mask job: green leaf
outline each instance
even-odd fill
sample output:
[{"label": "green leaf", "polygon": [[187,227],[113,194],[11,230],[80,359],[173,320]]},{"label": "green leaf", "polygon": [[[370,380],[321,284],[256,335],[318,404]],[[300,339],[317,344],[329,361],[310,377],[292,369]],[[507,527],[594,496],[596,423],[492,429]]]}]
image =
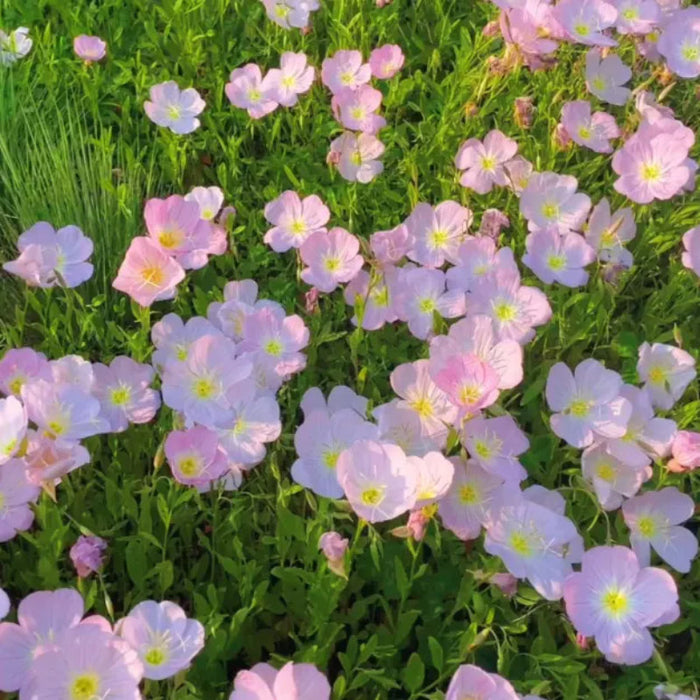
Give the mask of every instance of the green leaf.
[{"label": "green leaf", "polygon": [[414,652],[411,655],[405,668],[402,673],[402,677],[405,687],[412,692],[416,692],[421,686],[424,680],[425,674],[425,667],[423,662],[419,655]]}]

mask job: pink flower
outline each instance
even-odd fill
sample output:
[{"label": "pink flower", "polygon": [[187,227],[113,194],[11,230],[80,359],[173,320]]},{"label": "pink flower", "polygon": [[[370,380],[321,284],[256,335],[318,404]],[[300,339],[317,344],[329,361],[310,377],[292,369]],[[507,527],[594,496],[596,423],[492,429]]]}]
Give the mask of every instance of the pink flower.
[{"label": "pink flower", "polygon": [[578,364],[574,373],[563,363],[559,362],[551,368],[547,379],[546,390],[547,402],[551,410],[556,412],[550,417],[550,424],[553,432],[574,447],[580,448],[590,446],[596,438],[619,438],[625,434],[632,409],[630,402],[619,394],[623,385],[621,378],[616,372],[607,369],[599,362],[590,358]]},{"label": "pink flower", "polygon": [[609,141],[620,136],[620,131],[613,116],[604,112],[596,112],[592,115],[590,102],[582,100],[567,102],[562,109],[562,124],[575,143],[585,146],[598,153],[611,153],[613,149]]},{"label": "pink flower", "polygon": [[478,233],[479,237],[490,238],[493,242],[497,242],[500,236],[502,229],[510,227],[510,220],[503,212],[497,209],[491,208],[483,212]]},{"label": "pink flower", "polygon": [[166,127],[177,134],[187,134],[196,130],[200,125],[200,121],[196,118],[205,108],[205,102],[194,88],[188,88],[182,91],[174,81],[169,81],[153,86],[150,90],[150,101],[144,102],[144,108],[148,117],[159,126]]},{"label": "pink flower", "polygon": [[700,8],[694,6],[675,12],[663,26],[663,30],[658,41],[658,51],[666,60],[671,71],[683,78],[695,78],[700,76]]},{"label": "pink flower", "polygon": [[345,129],[371,134],[375,134],[386,125],[386,120],[375,113],[380,108],[383,95],[380,91],[368,85],[361,85],[355,88],[345,88],[335,93],[332,99],[332,108],[336,118]]},{"label": "pink flower", "polygon": [[94,62],[102,60],[106,54],[106,42],[96,36],[80,35],[74,38],[73,45],[74,51],[76,55],[88,64]]},{"label": "pink flower", "polygon": [[56,286],[75,287],[91,278],[94,270],[92,263],[87,262],[93,251],[93,242],[76,226],[67,226],[56,231],[51,224],[42,221],[35,224],[19,236],[16,244],[21,255],[16,260],[4,263],[3,269],[24,279],[28,285],[46,288]]},{"label": "pink flower", "polygon": [[455,264],[458,260],[458,248],[465,239],[468,228],[473,218],[471,210],[449,199],[434,207],[425,203],[418,203],[405,223],[412,242],[408,255],[414,261],[430,268],[442,267],[446,259]]},{"label": "pink flower", "polygon": [[50,646],[33,661],[29,681],[21,690],[23,695],[29,689],[30,696],[38,700],[54,700],[58,698],[80,697],[79,692],[86,698],[111,696],[116,700],[137,700],[140,695],[139,684],[143,676],[143,668],[136,651],[109,631],[101,624],[79,624],[63,631],[58,644]]},{"label": "pink flower", "polygon": [[13,396],[9,396],[8,398],[0,399],[0,465],[2,465],[15,455],[20,448],[24,439],[27,429],[27,415],[24,406],[18,399]]},{"label": "pink flower", "polygon": [[595,251],[579,233],[566,233],[561,235],[554,229],[548,230],[537,230],[527,235],[526,242],[527,253],[523,257],[523,264],[530,268],[540,280],[546,284],[557,282],[568,287],[578,287],[587,284],[589,274],[584,268],[596,259]]},{"label": "pink flower", "polygon": [[196,426],[183,431],[172,431],[165,440],[164,450],[174,478],[178,483],[195,487],[201,491],[207,490],[212,482],[216,481],[225,475],[228,468],[226,456],[220,449],[216,432],[202,426]]},{"label": "pink flower", "polygon": [[603,59],[600,50],[592,49],[586,53],[586,85],[589,91],[601,100],[616,105],[625,105],[631,94],[631,90],[623,86],[632,78],[632,70],[615,54],[609,54]]},{"label": "pink flower", "polygon": [[533,165],[521,156],[516,156],[503,166],[508,180],[508,186],[518,197],[526,187],[533,172]]},{"label": "pink flower", "polygon": [[618,11],[618,16],[616,22],[616,28],[619,33],[624,34],[647,34],[653,31],[659,22],[661,15],[660,9],[656,0],[615,0],[614,3]]},{"label": "pink flower", "polygon": [[320,5],[319,0],[261,0],[266,10],[268,18],[280,26],[285,29],[298,28],[304,30],[308,27],[310,19],[310,13],[319,9]]},{"label": "pink flower", "polygon": [[[396,270],[387,268],[383,274],[373,275],[361,269],[353,279],[347,285],[344,294],[346,304],[356,307],[359,302],[362,306],[362,328],[369,330],[376,330],[386,323],[391,323],[397,319],[392,303],[395,290]],[[356,313],[351,320],[354,325],[358,325],[359,321]]]},{"label": "pink flower", "polygon": [[77,573],[80,578],[86,578],[92,573],[99,571],[103,564],[104,552],[107,548],[107,542],[101,538],[96,536],[85,536],[81,535],[71,548],[69,554]]},{"label": "pink flower", "polygon": [[617,42],[604,34],[604,30],[614,25],[617,19],[618,12],[615,6],[603,0],[561,0],[553,9],[554,17],[572,40],[586,45],[603,46],[615,46]]},{"label": "pink flower", "polygon": [[689,573],[691,566],[691,562],[698,553],[698,541],[694,533],[679,525],[694,516],[695,504],[691,497],[682,493],[675,487],[667,487],[657,491],[648,491],[625,502],[622,507],[623,516],[627,525],[630,529],[630,542],[641,566],[649,566],[651,558],[651,547],[657,552],[663,561],[681,573]]},{"label": "pink flower", "polygon": [[419,415],[397,398],[387,403],[378,406],[373,410],[372,414],[377,421],[380,441],[397,444],[408,455],[422,456],[429,452],[444,449],[447,438],[447,431],[445,426],[430,435],[425,428]]},{"label": "pink flower", "polygon": [[367,412],[368,400],[354,391],[349,387],[341,385],[332,388],[326,400],[320,388],[314,387],[307,390],[302,397],[300,407],[306,419],[313,411],[322,411],[331,415],[343,409],[351,409],[364,418]]},{"label": "pink flower", "polygon": [[310,235],[300,247],[301,259],[307,267],[301,272],[301,278],[308,284],[315,286],[322,292],[331,293],[338,285],[352,280],[361,268],[364,262],[363,258],[359,253],[360,245],[358,239],[343,228],[338,227],[330,229],[328,232],[318,231]]},{"label": "pink flower", "polygon": [[307,65],[307,57],[305,53],[284,52],[280,58],[280,69],[269,69],[264,81],[265,95],[271,100],[283,106],[290,107],[296,105],[298,101],[298,95],[308,92],[314,80],[315,72],[313,67]]},{"label": "pink flower", "polygon": [[318,700],[330,700],[331,692],[330,684],[324,675],[312,664],[289,662],[278,671],[268,664],[264,663],[258,663],[249,670],[239,671],[234,680],[234,689],[228,700],[304,700],[309,697]]},{"label": "pink flower", "polygon": [[384,444],[369,440],[360,440],[342,452],[337,460],[337,472],[338,480],[352,508],[359,517],[371,523],[390,520],[413,508],[417,497],[417,477],[409,465],[404,452],[398,446],[386,443]]},{"label": "pink flower", "polygon": [[586,241],[597,251],[598,259],[602,262],[620,264],[627,268],[631,267],[633,262],[632,254],[623,245],[636,236],[636,226],[632,209],[628,208],[619,209],[612,215],[608,200],[603,198],[592,210],[585,232]]},{"label": "pink flower", "polygon": [[460,246],[454,261],[455,266],[447,270],[446,276],[449,289],[458,289],[468,293],[474,291],[480,281],[497,272],[518,274],[518,269],[511,248],[505,247],[498,249],[493,239],[484,237],[473,238],[469,237]]},{"label": "pink flower", "polygon": [[76,441],[55,439],[51,437],[32,432],[28,441],[27,453],[24,458],[28,479],[32,484],[46,488],[50,490],[58,484],[64,476],[90,462],[90,454],[86,448]]},{"label": "pink flower", "polygon": [[519,274],[499,271],[486,277],[475,289],[470,296],[470,314],[484,314],[492,319],[496,340],[512,339],[523,345],[528,343],[535,335],[534,327],[542,325],[550,320],[552,312],[546,296],[539,289],[521,285]]},{"label": "pink flower", "polygon": [[460,408],[460,416],[470,416],[491,405],[497,400],[499,393],[498,389],[499,377],[493,368],[474,355],[465,353],[461,353],[450,358],[445,362],[445,366],[433,376],[438,387],[444,391],[452,402]]},{"label": "pink flower", "polygon": [[455,159],[457,169],[463,171],[460,182],[463,187],[471,189],[480,194],[485,194],[491,191],[494,185],[505,186],[509,183],[503,166],[515,156],[518,148],[517,143],[498,130],[492,130],[485,137],[483,143],[475,138],[470,139],[462,144]]},{"label": "pink flower", "polygon": [[639,359],[637,365],[637,370],[642,381],[649,392],[654,405],[664,410],[669,410],[682,396],[686,388],[696,376],[695,360],[688,352],[676,347],[659,343],[650,344],[645,342],[639,347]]},{"label": "pink flower", "polygon": [[667,118],[653,118],[655,121],[644,120],[635,134],[626,141],[622,148],[614,154],[612,162],[613,170],[620,176],[614,183],[615,189],[637,203],[649,203],[655,199],[666,200],[671,198],[682,190],[691,177],[692,172],[688,162],[688,153],[694,142],[694,133],[675,119]]},{"label": "pink flower", "polygon": [[519,700],[518,696],[510,683],[497,674],[489,673],[474,665],[463,664],[459,666],[451,680],[446,693],[445,700],[461,700],[465,698],[472,700]]},{"label": "pink flower", "polygon": [[48,361],[43,353],[37,352],[31,348],[9,348],[0,361],[0,391],[6,394],[10,394],[19,397],[24,384],[33,379],[42,379],[51,380],[51,368]]},{"label": "pink flower", "polygon": [[298,459],[292,464],[291,473],[293,480],[321,496],[332,498],[341,498],[344,492],[338,480],[337,465],[342,452],[357,442],[378,439],[378,428],[351,408],[344,408],[331,414],[324,410],[314,410],[307,414],[303,423],[297,428],[294,438]]},{"label": "pink flower", "polygon": [[401,267],[395,283],[392,305],[394,311],[399,319],[408,323],[409,330],[416,338],[427,339],[433,332],[434,317],[436,313],[445,318],[452,318],[464,315],[466,309],[465,294],[460,290],[445,291],[446,281],[445,274],[442,270],[408,266]]},{"label": "pink flower", "polygon": [[647,466],[648,462],[641,466],[629,464],[616,456],[603,444],[595,443],[584,450],[581,460],[584,479],[591,485],[601,506],[605,510],[614,510],[620,507],[625,497],[630,498],[638,492],[644,482],[652,476],[651,468]]},{"label": "pink flower", "polygon": [[393,44],[386,44],[373,50],[370,55],[369,63],[371,70],[372,76],[378,79],[389,79],[395,76],[404,64],[405,58],[400,46]]},{"label": "pink flower", "polygon": [[500,29],[506,43],[506,51],[514,54],[533,70],[548,67],[547,58],[556,51],[558,45],[557,39],[562,31],[554,32],[553,8],[549,3],[538,0],[523,0],[516,3],[505,4],[499,18]]},{"label": "pink flower", "polygon": [[326,558],[330,570],[337,575],[347,579],[345,568],[345,553],[349,544],[349,540],[343,537],[338,533],[334,531],[329,531],[322,534],[319,540],[319,547]]},{"label": "pink flower", "polygon": [[578,180],[574,177],[548,172],[533,174],[520,198],[520,211],[528,221],[530,231],[553,228],[563,234],[568,232],[581,230],[591,207],[591,201],[587,195],[577,192]]},{"label": "pink flower", "polygon": [[409,467],[415,471],[417,482],[416,494],[417,494],[416,508],[422,508],[437,502],[444,497],[451,485],[454,474],[453,464],[438,451],[432,451],[421,456],[407,456]]},{"label": "pink flower", "polygon": [[356,50],[339,50],[334,55],[323,60],[321,76],[323,84],[327,86],[334,95],[342,90],[348,88],[354,89],[369,82],[371,78],[371,68],[369,64],[363,63],[362,54]]},{"label": "pink flower", "polygon": [[175,603],[168,601],[156,602],[149,599],[136,605],[125,618],[120,619],[115,628],[119,634],[137,654],[143,666],[143,674],[146,679],[161,680],[168,678],[189,667],[192,659],[200,652],[204,645],[204,626],[198,621],[187,617],[183,609]]},{"label": "pink flower", "polygon": [[479,466],[503,480],[517,484],[527,477],[527,473],[517,457],[529,449],[529,440],[510,415],[491,418],[476,417],[463,424],[462,442],[469,454]]},{"label": "pink flower", "polygon": [[185,276],[184,270],[180,264],[162,250],[160,246],[147,237],[136,237],[132,241],[112,285],[114,288],[127,294],[143,307],[148,307],[155,301],[175,298],[177,284],[183,280]]},{"label": "pink flower", "polygon": [[268,89],[268,84],[263,80],[260,67],[254,63],[249,63],[244,66],[233,70],[230,75],[230,80],[225,86],[225,93],[232,105],[247,110],[250,117],[254,119],[259,119],[275,110],[279,104],[272,97],[271,93]]},{"label": "pink flower", "polygon": [[578,554],[583,549],[582,540],[573,523],[563,513],[563,499],[554,501],[550,496],[559,496],[540,488],[543,494],[533,487],[522,493],[511,487],[499,493],[487,514],[484,547],[485,551],[502,559],[509,572],[520,579],[528,579],[537,592],[548,600],[559,600],[563,594],[564,581],[572,573],[572,563],[578,560]]},{"label": "pink flower", "polygon": [[594,637],[597,645],[608,661],[624,664],[640,664],[650,659],[654,648],[653,640],[647,628],[672,622],[679,616],[677,587],[672,577],[660,568],[641,567],[635,553],[626,547],[594,547],[583,555],[581,572],[571,573],[564,586],[564,599],[567,613],[577,631],[585,636]]},{"label": "pink flower", "polygon": [[152,363],[158,372],[162,373],[168,366],[183,363],[188,359],[192,344],[201,337],[208,336],[220,336],[222,332],[210,322],[202,317],[196,316],[184,323],[180,317],[173,313],[168,313],[152,327],[151,338],[156,349],[152,356]]},{"label": "pink flower", "polygon": [[682,262],[685,267],[693,271],[696,275],[700,276],[700,226],[691,229],[684,234],[683,239],[683,244],[685,249],[682,255]]},{"label": "pink flower", "polygon": [[482,469],[475,461],[455,457],[450,460],[454,467],[454,475],[449,489],[439,502],[438,511],[443,525],[463,541],[478,538],[486,519],[488,510],[495,495],[503,484],[503,479]]},{"label": "pink flower", "polygon": [[372,134],[345,132],[332,142],[330,154],[342,177],[349,181],[355,181],[365,184],[370,182],[383,171],[384,167],[378,159],[384,152],[385,148],[384,144]]},{"label": "pink flower", "polygon": [[25,405],[29,419],[49,436],[65,440],[77,440],[101,433],[109,432],[110,428],[109,422],[101,415],[99,400],[74,385],[50,383],[44,380],[36,380],[22,387],[22,399]]},{"label": "pink flower", "polygon": [[372,252],[376,257],[378,263],[382,265],[393,265],[399,263],[408,253],[412,244],[411,237],[405,224],[400,224],[393,229],[385,231],[377,231],[370,236],[370,248]]},{"label": "pink flower", "polygon": [[127,429],[129,423],[140,424],[150,422],[155,416],[160,406],[160,394],[149,387],[155,375],[153,369],[148,365],[138,363],[128,357],[119,356],[113,359],[109,367],[100,363],[94,364],[95,382],[94,394],[100,401],[102,415],[110,422],[110,432],[120,432]]},{"label": "pink flower", "polygon": [[[28,504],[37,502],[40,492],[40,488],[29,481],[25,462],[19,459],[11,459],[0,467],[0,496],[3,506],[0,512],[0,542],[10,541],[19,531],[29,530],[34,519],[34,512]],[[2,681],[2,655],[0,652],[0,688],[4,688]],[[0,648],[2,645],[2,639],[0,635]]]},{"label": "pink flower", "polygon": [[673,458],[669,464],[670,469],[672,463],[675,467],[674,471],[690,471],[700,467],[700,433],[689,431],[679,431],[674,439],[671,450]]},{"label": "pink flower", "polygon": [[463,353],[472,354],[491,366],[499,377],[498,389],[508,389],[518,385],[522,380],[523,351],[519,343],[511,339],[497,340],[493,323],[489,317],[478,314],[470,315],[451,326],[447,336],[437,336],[430,341],[430,366],[433,373],[441,370],[447,365],[451,357]]},{"label": "pink flower", "polygon": [[311,234],[318,232],[326,234],[327,230],[325,226],[330,218],[330,211],[318,196],[314,195],[307,196],[302,200],[296,192],[287,190],[274,200],[266,204],[264,212],[266,220],[275,226],[266,232],[263,240],[276,252],[285,252],[291,248],[299,248]]}]

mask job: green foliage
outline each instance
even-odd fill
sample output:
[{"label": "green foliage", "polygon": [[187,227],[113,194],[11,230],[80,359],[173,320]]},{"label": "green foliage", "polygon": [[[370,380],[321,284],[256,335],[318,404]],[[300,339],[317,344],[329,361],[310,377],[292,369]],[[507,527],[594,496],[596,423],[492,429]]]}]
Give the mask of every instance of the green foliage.
[{"label": "green foliage", "polygon": [[[91,609],[116,620],[142,599],[175,599],[207,626],[207,645],[185,677],[149,685],[148,697],[180,700],[226,698],[235,672],[259,661],[311,661],[329,673],[336,700],[440,698],[459,663],[476,663],[510,678],[519,690],[553,698],[643,698],[665,679],[687,688],[696,680],[700,648],[700,565],[678,580],[683,611],[680,621],[658,632],[655,662],[629,669],[606,664],[597,652],[579,650],[560,603],[545,603],[525,584],[512,600],[477,580],[474,571],[497,572],[501,563],[432,523],[423,544],[394,538],[387,527],[361,529],[347,507],[318,498],[290,481],[300,397],[308,387],[349,384],[377,405],[392,398],[388,377],[394,366],[426,356],[428,349],[399,324],[371,333],[354,330],[340,292],[321,298],[319,313],[306,314],[295,256],[273,254],[263,243],[263,205],[287,188],[320,195],[332,210],[333,221],[363,238],[401,222],[418,201],[459,200],[480,215],[488,207],[502,208],[513,222],[502,238],[521,256],[526,232],[514,194],[502,190],[483,197],[460,188],[452,162],[460,142],[496,127],[518,139],[521,153],[540,169],[572,174],[595,202],[604,195],[620,207],[609,159],[578,148],[561,152],[550,138],[564,102],[584,97],[582,50],[565,46],[554,70],[533,74],[523,68],[503,76],[490,71],[486,62],[503,44],[480,33],[495,9],[485,0],[397,0],[380,11],[372,0],[325,0],[308,36],[275,27],[257,0],[0,0],[0,27],[30,26],[36,44],[30,56],[0,74],[0,248],[4,260],[13,255],[17,234],[38,220],[79,225],[95,242],[96,278],[77,290],[32,291],[1,277],[0,350],[28,344],[54,358],[73,352],[100,362],[125,353],[143,362],[150,356],[150,326],[165,313],[204,314],[227,280],[254,277],[264,295],[303,315],[311,333],[308,368],[280,391],[284,432],[238,493],[200,494],[177,485],[155,458],[172,419],[165,409],[155,424],[88,441],[92,463],[63,480],[56,503],[42,495],[33,529],[0,548],[2,583],[16,600],[36,589],[78,585]],[[635,209],[639,233],[630,246],[637,264],[613,288],[595,271],[586,289],[548,288],[555,316],[526,350],[525,382],[502,400],[532,440],[524,461],[533,482],[561,489],[587,545],[627,541],[619,513],[603,514],[581,480],[579,452],[564,447],[549,430],[543,388],[550,366],[559,359],[571,365],[592,354],[634,382],[637,348],[643,340],[680,343],[697,357],[700,338],[698,280],[680,266],[680,237],[700,219],[697,193]],[[258,122],[230,106],[222,90],[231,70],[251,60],[272,68],[284,50],[305,51],[315,66],[339,47],[369,50],[381,43],[400,43],[408,59],[399,77],[384,84],[385,173],[369,185],[347,184],[324,163],[329,141],[340,131],[330,112],[330,96],[318,82],[294,109],[281,109]],[[229,253],[187,277],[176,300],[141,311],[110,286],[130,239],[142,231],[142,204],[148,196],[182,193],[199,184],[218,184],[238,210]],[[169,79],[197,88],[208,103],[198,132],[180,138],[151,124],[141,107],[151,85]],[[77,583],[66,552],[78,535],[89,531],[110,540],[109,559],[102,576]],[[330,572],[317,549],[318,538],[331,528],[352,538],[347,582]],[[97,33],[109,42],[105,63],[84,67],[71,53],[72,36]],[[679,80],[666,99],[686,125],[700,127],[693,83]],[[696,381],[671,416],[683,427],[700,429],[700,398]],[[653,486],[674,484],[699,500],[700,476],[675,476],[656,466]],[[635,69],[635,83],[662,87],[625,38],[620,53]],[[515,125],[512,101],[523,94],[535,98],[535,121],[528,131]],[[627,131],[637,119],[631,106],[613,110]]]}]

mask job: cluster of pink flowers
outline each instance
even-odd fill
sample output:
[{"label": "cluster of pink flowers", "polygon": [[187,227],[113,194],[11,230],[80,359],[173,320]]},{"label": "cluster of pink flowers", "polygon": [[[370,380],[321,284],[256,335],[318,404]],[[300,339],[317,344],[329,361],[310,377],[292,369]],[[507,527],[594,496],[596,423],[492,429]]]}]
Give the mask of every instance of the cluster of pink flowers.
[{"label": "cluster of pink flowers", "polygon": [[322,82],[333,94],[331,105],[335,118],[346,131],[332,142],[327,160],[334,165],[346,180],[368,183],[383,171],[383,164],[378,160],[385,150],[384,144],[375,136],[386,124],[386,120],[377,113],[383,98],[382,92],[368,84],[371,79],[390,79],[402,68],[405,59],[401,48],[396,45],[385,45],[372,50],[368,64],[364,62],[361,52],[356,50],[340,50],[323,61],[321,74]]},{"label": "cluster of pink flowers", "polygon": [[145,601],[138,604],[112,627],[107,619],[98,615],[84,617],[84,603],[79,593],[72,589],[61,589],[54,591],[41,591],[30,594],[19,603],[16,623],[0,622],[0,690],[7,692],[18,691],[21,699],[52,700],[59,698],[86,698],[111,697],[135,700],[142,697],[138,687],[142,679],[162,680],[188,668],[192,660],[204,647],[204,627],[196,620],[188,618],[181,607],[170,601]]},{"label": "cluster of pink flowers", "polygon": [[3,269],[23,279],[28,285],[46,288],[57,286],[75,287],[91,278],[94,268],[88,261],[93,252],[93,242],[75,225],[66,226],[56,231],[51,224],[42,221],[35,224],[19,236],[17,246],[20,254],[17,259],[3,264]]},{"label": "cluster of pink flowers", "polygon": [[127,251],[123,262],[113,283],[113,287],[127,294],[143,307],[149,306],[155,301],[175,298],[177,285],[185,278],[185,269],[199,269],[206,265],[209,255],[222,255],[227,249],[227,221],[236,212],[233,207],[224,207],[224,195],[219,187],[195,187],[187,196],[173,195],[165,199],[149,199],[145,206],[144,213],[147,235],[134,238]]},{"label": "cluster of pink flowers", "polygon": [[264,7],[268,18],[284,29],[300,29],[304,32],[309,31],[310,17],[311,13],[318,10],[320,6],[319,0],[260,0]]},{"label": "cluster of pink flowers", "polygon": [[17,531],[29,529],[35,516],[29,504],[37,501],[41,488],[52,494],[65,475],[89,462],[91,457],[81,441],[93,435],[125,431],[130,424],[146,423],[153,419],[160,406],[160,394],[149,386],[155,376],[152,368],[124,356],[115,357],[110,364],[92,363],[76,355],[70,355],[50,362],[44,355],[29,348],[9,349],[0,360],[0,394],[7,398],[0,398],[0,495],[3,506],[0,510],[0,542],[14,538]]},{"label": "cluster of pink flowers", "polygon": [[207,318],[194,317],[185,322],[175,314],[167,314],[153,327],[152,338],[155,348],[152,361],[161,378],[164,404],[176,412],[176,429],[165,439],[165,454],[174,477],[179,482],[204,491],[214,488],[236,489],[241,484],[243,473],[265,459],[266,444],[278,439],[281,429],[279,406],[274,396],[284,382],[306,366],[306,358],[302,351],[309,341],[309,332],[299,315],[288,315],[278,302],[257,298],[257,285],[252,279],[227,283],[224,292],[224,301],[210,304]]}]

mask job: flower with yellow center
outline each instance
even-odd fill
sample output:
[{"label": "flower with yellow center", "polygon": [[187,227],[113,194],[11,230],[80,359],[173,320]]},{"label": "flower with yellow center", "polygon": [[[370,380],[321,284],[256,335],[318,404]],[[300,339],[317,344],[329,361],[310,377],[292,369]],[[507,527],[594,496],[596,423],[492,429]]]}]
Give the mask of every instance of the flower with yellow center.
[{"label": "flower with yellow center", "polygon": [[350,85],[354,82],[354,77],[352,73],[348,72],[345,72],[340,75],[340,80],[343,85]]},{"label": "flower with yellow center", "polygon": [[590,34],[591,30],[589,25],[583,22],[578,22],[574,27],[574,32],[580,36],[586,36]]},{"label": "flower with yellow center", "polygon": [[147,651],[144,656],[144,659],[148,664],[157,666],[163,664],[167,659],[167,655],[164,649],[160,647],[153,647]]},{"label": "flower with yellow center", "polygon": [[572,416],[579,418],[584,418],[589,414],[591,406],[589,402],[581,399],[577,399],[572,402],[569,406],[568,411]]},{"label": "flower with yellow center", "polygon": [[280,340],[276,339],[270,339],[264,346],[264,350],[269,356],[277,357],[281,355],[283,351],[283,346]]},{"label": "flower with yellow center", "polygon": [[619,619],[627,612],[630,606],[629,598],[626,592],[617,587],[611,587],[603,593],[601,600],[603,612],[613,619]]},{"label": "flower with yellow center", "polygon": [[648,377],[650,382],[657,385],[662,385],[666,382],[667,378],[667,373],[664,368],[657,365],[651,368],[648,373]]},{"label": "flower with yellow center", "polygon": [[558,215],[559,211],[558,206],[554,203],[549,202],[543,204],[541,208],[541,212],[543,216],[547,219],[554,219]]},{"label": "flower with yellow center", "polygon": [[9,381],[8,386],[11,393],[17,395],[20,393],[22,387],[26,382],[26,377],[20,375],[16,375],[13,379]]},{"label": "flower with yellow center", "polygon": [[293,235],[298,236],[303,235],[307,230],[306,222],[302,219],[295,219],[290,226],[290,230]]},{"label": "flower with yellow center", "polygon": [[682,45],[681,50],[681,55],[683,59],[689,62],[695,62],[700,60],[700,47],[692,45],[686,43]]},{"label": "flower with yellow center", "polygon": [[165,229],[159,233],[158,240],[161,246],[169,250],[175,249],[182,244],[184,238],[184,234],[180,229],[174,228],[176,229]]},{"label": "flower with yellow center", "polygon": [[639,518],[637,525],[637,529],[642,536],[648,539],[653,538],[657,533],[657,523],[652,516],[648,515]]},{"label": "flower with yellow center", "polygon": [[432,313],[436,310],[436,305],[434,299],[428,297],[419,300],[418,304],[418,308],[420,312],[426,314]]},{"label": "flower with yellow center", "polygon": [[468,384],[461,387],[459,394],[459,398],[462,404],[468,405],[476,403],[481,397],[481,390],[478,385]]},{"label": "flower with yellow center", "polygon": [[515,320],[517,316],[517,307],[513,303],[506,301],[498,301],[493,306],[493,312],[499,322],[510,322]]},{"label": "flower with yellow center", "polygon": [[591,130],[587,127],[586,126],[583,126],[579,127],[578,132],[579,137],[583,140],[587,140],[591,138],[592,134]]},{"label": "flower with yellow center", "polygon": [[531,557],[534,553],[532,544],[529,538],[524,534],[514,530],[509,537],[509,545],[513,551],[522,557],[527,558]]},{"label": "flower with yellow center", "polygon": [[438,229],[431,232],[428,237],[428,244],[430,248],[435,250],[444,247],[448,243],[449,239],[449,234],[446,230]]},{"label": "flower with yellow center", "polygon": [[600,76],[596,76],[592,81],[592,85],[595,90],[600,91],[604,91],[607,87],[607,83],[604,78]]},{"label": "flower with yellow center", "polygon": [[95,673],[84,673],[74,677],[70,686],[70,700],[95,700],[99,697],[98,692],[100,687],[99,676]]},{"label": "flower with yellow center", "polygon": [[131,388],[123,384],[118,387],[111,390],[110,395],[110,400],[113,405],[118,406],[124,406],[130,402],[131,398]]},{"label": "flower with yellow center", "polygon": [[597,466],[596,471],[597,477],[604,481],[609,482],[613,482],[615,478],[616,474],[614,469],[611,464],[607,463],[602,463]]},{"label": "flower with yellow center", "polygon": [[178,466],[181,473],[188,478],[193,478],[198,476],[201,472],[201,464],[199,459],[195,455],[190,455],[180,459]]},{"label": "flower with yellow center", "polygon": [[259,102],[263,94],[257,89],[253,88],[248,91],[248,100],[253,103]]},{"label": "flower with yellow center", "polygon": [[432,404],[427,397],[420,397],[411,402],[410,406],[420,417],[427,418],[432,416],[434,412]]},{"label": "flower with yellow center", "polygon": [[192,393],[197,399],[208,400],[214,396],[216,392],[216,384],[209,378],[200,378],[195,381],[192,386]]},{"label": "flower with yellow center", "polygon": [[642,166],[640,174],[643,181],[651,183],[656,182],[661,178],[662,171],[660,165],[653,163],[647,163]]},{"label": "flower with yellow center", "polygon": [[335,469],[337,464],[338,459],[341,451],[336,448],[330,448],[322,452],[321,458],[324,465],[329,469]]},{"label": "flower with yellow center", "polygon": [[361,107],[355,107],[350,110],[351,117],[356,120],[361,120],[365,118],[365,110]]},{"label": "flower with yellow center", "polygon": [[383,494],[381,489],[375,487],[371,487],[364,490],[361,495],[361,499],[362,503],[368,506],[376,506],[380,504],[383,499]]},{"label": "flower with yellow center", "polygon": [[557,255],[553,254],[548,256],[547,260],[547,264],[550,269],[554,271],[559,271],[563,270],[566,266],[566,257],[562,254]]},{"label": "flower with yellow center", "polygon": [[331,273],[338,271],[341,265],[340,259],[336,256],[328,256],[324,261],[323,265],[326,270]]},{"label": "flower with yellow center", "polygon": [[149,266],[143,268],[140,273],[143,283],[148,286],[158,287],[162,285],[165,279],[165,275],[163,269],[157,266]]},{"label": "flower with yellow center", "polygon": [[350,156],[350,161],[353,165],[358,166],[362,165],[363,160],[361,154],[359,150],[354,150]]},{"label": "flower with yellow center", "polygon": [[282,86],[289,89],[294,88],[296,83],[296,77],[292,75],[288,76],[285,76],[281,81]]},{"label": "flower with yellow center", "polygon": [[182,113],[180,107],[176,105],[170,105],[166,111],[169,118],[174,121],[180,119]]},{"label": "flower with yellow center", "polygon": [[483,170],[491,172],[495,169],[496,163],[496,159],[490,156],[486,156],[482,158],[481,165]]},{"label": "flower with yellow center", "polygon": [[462,504],[469,505],[473,505],[479,501],[479,493],[476,487],[472,484],[465,484],[460,487],[459,492],[459,499]]}]

